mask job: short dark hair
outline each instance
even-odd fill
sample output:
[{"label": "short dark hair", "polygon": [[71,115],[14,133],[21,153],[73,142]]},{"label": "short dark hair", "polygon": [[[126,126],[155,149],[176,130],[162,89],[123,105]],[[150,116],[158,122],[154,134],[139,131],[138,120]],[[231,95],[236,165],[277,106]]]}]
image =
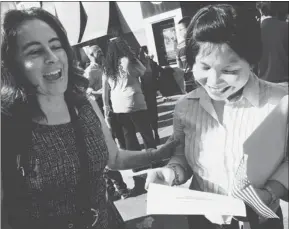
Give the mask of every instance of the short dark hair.
[{"label": "short dark hair", "polygon": [[141,46],[140,48],[137,57],[138,55],[138,58],[142,63],[143,64],[145,65],[145,54],[148,54],[148,50],[147,46]]},{"label": "short dark hair", "polygon": [[199,51],[200,46],[200,42],[207,42],[217,44],[226,44],[242,58],[246,60],[250,65],[254,65],[258,63],[260,59],[262,50],[260,25],[253,16],[248,16],[244,8],[241,8],[227,4],[218,4],[214,5],[211,5],[201,8],[192,19],[187,32],[186,39],[186,56],[189,67],[192,67],[195,62],[195,58]]},{"label": "short dark hair", "polygon": [[261,15],[268,16],[275,16],[276,14],[276,10],[274,8],[274,4],[269,1],[259,1],[261,2],[256,2],[256,9],[260,11]]},{"label": "short dark hair", "polygon": [[184,24],[186,28],[188,27],[190,23],[192,18],[187,16],[183,17],[178,23],[179,24]]},{"label": "short dark hair", "polygon": [[139,50],[139,52],[145,52],[143,53],[148,54],[148,48],[145,44],[144,46],[141,46]]},{"label": "short dark hair", "polygon": [[77,67],[74,57],[74,53],[69,43],[66,32],[60,21],[54,16],[48,12],[40,8],[29,8],[31,9],[19,10],[11,10],[6,13],[4,17],[1,29],[2,44],[1,45],[1,112],[8,112],[9,108],[17,101],[21,101],[29,105],[29,109],[33,109],[32,113],[38,117],[45,117],[35,97],[36,89],[28,81],[25,77],[21,77],[21,74],[17,67],[15,60],[17,35],[17,30],[25,21],[37,19],[45,22],[56,32],[65,51],[68,58],[68,87],[65,93],[65,97],[70,99],[75,98],[82,98],[85,94],[88,84],[88,80],[83,75],[83,71]]}]

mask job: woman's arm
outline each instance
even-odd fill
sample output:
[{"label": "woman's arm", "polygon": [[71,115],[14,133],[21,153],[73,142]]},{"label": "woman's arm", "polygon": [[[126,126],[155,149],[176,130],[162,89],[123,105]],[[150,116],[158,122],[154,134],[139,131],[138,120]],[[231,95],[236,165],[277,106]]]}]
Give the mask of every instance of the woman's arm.
[{"label": "woman's arm", "polygon": [[180,139],[180,144],[176,149],[174,155],[169,162],[167,166],[168,167],[173,169],[175,173],[175,178],[177,174],[178,180],[176,184],[179,185],[185,183],[192,175],[193,174],[191,169],[187,161],[185,154],[185,134],[183,130],[183,127],[181,119],[182,109],[182,103],[180,103],[176,105],[174,113],[173,124],[173,128],[174,134],[177,139]]},{"label": "woman's arm", "polygon": [[137,71],[139,76],[143,76],[146,70],[146,68],[137,58],[136,69]]},{"label": "woman's arm", "polygon": [[273,175],[268,181],[265,186],[266,188],[266,186],[270,188],[277,198],[280,198],[286,201],[288,201],[288,158],[286,161],[281,164],[281,165]]},{"label": "woman's arm", "polygon": [[144,74],[146,70],[146,67],[137,59],[136,58],[136,63],[133,63],[129,62],[127,66],[127,71],[128,69],[129,74],[137,77],[142,77]]},{"label": "woman's arm", "polygon": [[146,151],[137,151],[119,150],[116,145],[113,139],[109,130],[106,125],[102,114],[96,102],[92,100],[90,100],[93,107],[101,122],[103,131],[109,154],[108,167],[113,170],[123,170],[141,167],[149,164],[153,162],[168,158],[171,156],[172,149],[176,147],[180,142],[171,138],[170,138],[168,142],[163,146],[159,149],[150,149]]},{"label": "woman's arm", "polygon": [[274,175],[268,180],[263,188],[255,188],[256,191],[258,195],[264,203],[270,207],[277,199],[283,199],[283,200],[288,202],[288,161],[287,163],[283,163]]},{"label": "woman's arm", "polygon": [[104,73],[102,76],[102,88],[103,88],[102,92],[102,96],[104,107],[103,106],[104,112],[105,117],[109,116],[108,115],[108,113],[111,109],[109,105],[109,86],[107,77]]}]

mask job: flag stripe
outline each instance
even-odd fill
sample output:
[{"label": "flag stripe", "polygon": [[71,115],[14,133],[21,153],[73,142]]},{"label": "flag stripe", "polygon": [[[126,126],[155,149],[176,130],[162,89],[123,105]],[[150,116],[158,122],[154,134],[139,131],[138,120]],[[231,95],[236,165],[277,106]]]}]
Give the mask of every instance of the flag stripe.
[{"label": "flag stripe", "polygon": [[258,195],[253,187],[250,183],[247,177],[246,170],[246,157],[244,157],[241,162],[236,174],[235,179],[233,183],[232,192],[231,192],[233,197],[238,198],[242,200],[251,207],[260,215],[266,218],[279,218],[274,211],[272,211],[269,207],[265,205]]}]

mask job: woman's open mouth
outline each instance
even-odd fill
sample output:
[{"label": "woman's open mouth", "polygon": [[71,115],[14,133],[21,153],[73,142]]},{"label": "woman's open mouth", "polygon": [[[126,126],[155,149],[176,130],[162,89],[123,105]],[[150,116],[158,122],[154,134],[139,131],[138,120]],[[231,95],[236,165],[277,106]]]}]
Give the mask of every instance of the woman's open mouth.
[{"label": "woman's open mouth", "polygon": [[43,75],[44,78],[49,81],[54,81],[60,79],[62,75],[62,70],[60,69],[61,70],[57,70]]},{"label": "woman's open mouth", "polygon": [[216,88],[210,87],[208,86],[211,92],[214,93],[218,94],[226,92],[231,86],[229,86],[222,88]]}]

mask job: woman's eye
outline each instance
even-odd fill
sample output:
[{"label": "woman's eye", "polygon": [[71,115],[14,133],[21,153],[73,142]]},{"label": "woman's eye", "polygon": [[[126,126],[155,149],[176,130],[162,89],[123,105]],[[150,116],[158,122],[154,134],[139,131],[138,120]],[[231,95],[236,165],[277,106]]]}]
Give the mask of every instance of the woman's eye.
[{"label": "woman's eye", "polygon": [[36,50],[32,50],[27,54],[30,55],[37,55],[41,54],[42,50],[40,49],[34,49]]},{"label": "woman's eye", "polygon": [[238,74],[239,72],[239,70],[223,70],[223,73],[226,74]]},{"label": "woman's eye", "polygon": [[211,68],[208,66],[203,66],[202,69],[205,70],[209,70]]},{"label": "woman's eye", "polygon": [[56,46],[52,46],[51,49],[53,50],[57,50],[62,49],[62,46],[60,45],[54,45]]}]

